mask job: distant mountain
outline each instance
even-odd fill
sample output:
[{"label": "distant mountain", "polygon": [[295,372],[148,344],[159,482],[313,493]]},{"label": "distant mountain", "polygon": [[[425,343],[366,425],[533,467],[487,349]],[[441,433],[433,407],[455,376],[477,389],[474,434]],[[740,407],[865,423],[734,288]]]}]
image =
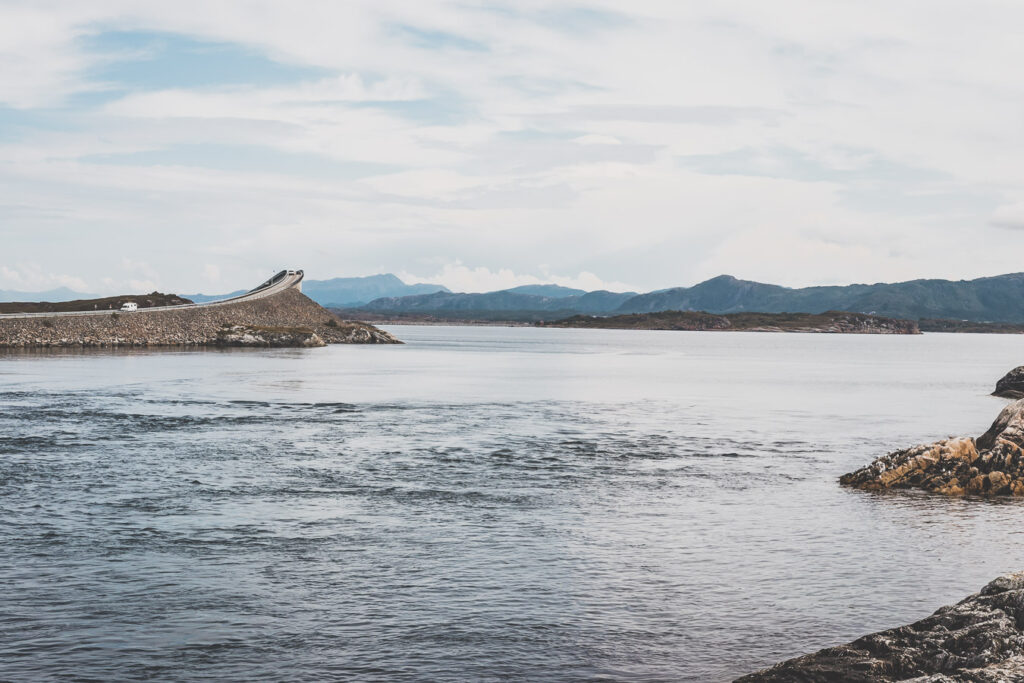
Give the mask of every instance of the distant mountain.
[{"label": "distant mountain", "polygon": [[934,318],[988,322],[1024,322],[1024,272],[965,281],[917,280],[906,282],[799,288],[794,289],[740,280],[725,274],[689,288],[677,288],[635,296],[620,305],[615,313],[638,313],[668,310],[700,310],[712,313],[763,312],[821,313],[830,310],[870,313],[890,317],[911,319]]},{"label": "distant mountain", "polygon": [[377,298],[362,308],[377,311],[425,312],[460,311],[531,311],[574,310],[571,302],[576,297],[548,297],[517,293],[509,290],[487,293],[462,293],[440,292],[414,296]]},{"label": "distant mountain", "polygon": [[531,319],[550,318],[554,314],[564,316],[576,313],[592,313],[597,314],[610,312],[626,301],[634,297],[635,293],[616,293],[604,291],[586,292],[578,289],[579,294],[566,294],[567,288],[557,286],[529,285],[529,289],[539,287],[544,289],[529,291],[553,291],[557,296],[546,296],[522,292],[521,288],[485,293],[464,293],[438,292],[426,295],[380,298],[360,308],[377,313],[418,313],[443,316],[447,314],[460,318],[478,317],[482,319],[494,319],[494,312],[553,314],[530,316],[515,315],[514,319]]},{"label": "distant mountain", "polygon": [[27,292],[12,290],[0,290],[0,302],[59,302],[84,299],[94,299],[99,295],[78,292],[65,287],[60,287],[54,289],[36,292]]},{"label": "distant mountain", "polygon": [[304,280],[302,284],[303,293],[321,305],[337,307],[353,307],[362,305],[382,297],[401,297],[450,291],[442,285],[430,284],[407,284],[393,274],[379,274],[365,277],[337,278],[326,280]]},{"label": "distant mountain", "polygon": [[535,285],[482,294],[445,293],[422,296],[389,297],[372,301],[361,308],[367,311],[383,314],[411,313],[444,317],[495,319],[499,312],[516,312],[515,319],[550,319],[554,313],[605,315],[667,311],[702,311],[715,314],[746,312],[819,314],[829,311],[845,311],[912,320],[929,319],[965,320],[975,322],[1024,323],[1024,272],[965,281],[919,280],[905,282],[793,288],[742,280],[724,274],[688,288],[680,287],[640,294],[599,291],[580,294],[556,286]]},{"label": "distant mountain", "polygon": [[179,295],[185,298],[197,303],[206,303],[212,301],[216,301],[242,295],[249,290],[239,290],[227,294],[213,295],[197,294]]},{"label": "distant mountain", "polygon": [[511,288],[502,291],[540,296],[552,298],[562,298],[574,296],[580,296],[588,293],[584,290],[576,289],[553,284],[541,284],[539,285],[524,285]]},{"label": "distant mountain", "polygon": [[619,306],[635,297],[637,293],[633,292],[617,293],[604,290],[597,290],[584,294],[575,301],[575,310],[581,313],[599,314],[611,312],[617,310]]}]

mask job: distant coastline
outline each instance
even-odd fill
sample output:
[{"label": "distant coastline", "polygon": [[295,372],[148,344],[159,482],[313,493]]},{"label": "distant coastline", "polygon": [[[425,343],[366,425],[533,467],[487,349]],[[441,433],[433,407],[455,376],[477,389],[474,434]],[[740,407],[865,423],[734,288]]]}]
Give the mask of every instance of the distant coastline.
[{"label": "distant coastline", "polygon": [[[553,320],[538,319],[535,313],[520,315],[514,312],[506,318],[496,311],[461,311],[424,313],[374,312],[358,309],[329,309],[335,314],[348,319],[357,316],[366,322],[379,325],[397,325],[499,327],[570,327],[575,328],[722,331],[723,327],[708,327],[677,325],[657,319],[672,312],[663,312],[614,316],[592,316],[580,315],[560,317]],[[878,320],[893,320],[917,325],[918,332],[902,332],[909,334],[923,333],[1024,334],[1024,324],[980,322],[926,318],[916,321],[842,312],[829,312],[822,314],[751,313],[715,315],[702,312],[682,312],[688,314],[729,319],[738,317],[739,321],[726,328],[735,331],[869,333],[843,329],[817,329],[824,320],[815,322],[815,318],[839,313]],[[788,320],[796,323],[795,328],[812,327],[816,329],[775,329],[781,326],[790,327]]]},{"label": "distant coastline", "polygon": [[629,314],[607,317],[577,315],[569,318],[548,323],[538,323],[538,326],[569,328],[701,331],[740,331],[851,334],[890,334],[909,335],[921,333],[917,323],[913,321],[839,311],[830,311],[819,314],[797,313],[735,313],[718,315],[697,311],[665,311],[653,313]]}]

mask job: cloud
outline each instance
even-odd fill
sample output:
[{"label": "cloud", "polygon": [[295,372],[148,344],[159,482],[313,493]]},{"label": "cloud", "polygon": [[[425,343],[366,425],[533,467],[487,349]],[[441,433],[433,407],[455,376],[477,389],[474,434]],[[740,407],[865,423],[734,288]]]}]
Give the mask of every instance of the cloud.
[{"label": "cloud", "polygon": [[[557,277],[648,289],[686,283],[723,271],[791,284],[929,275],[963,276],[1013,270],[1024,233],[997,230],[1023,226],[1019,204],[1024,188],[1018,78],[1005,64],[1024,61],[1024,45],[1011,29],[1024,21],[1024,7],[987,0],[934,13],[925,3],[810,4],[793,0],[692,3],[532,0],[514,3],[381,0],[361,3],[150,3],[98,1],[0,4],[0,197],[0,233],[9,270],[22,263],[45,264],[33,281],[46,284],[70,272],[95,288],[144,284],[177,291],[245,287],[288,262],[318,278],[383,271],[434,273],[476,289]],[[121,259],[123,249],[150,266],[146,273]]]},{"label": "cloud", "polygon": [[1008,205],[998,207],[993,214],[990,222],[995,227],[1013,230],[1024,230],[1024,203]]},{"label": "cloud", "polygon": [[39,264],[33,263],[23,263],[14,266],[0,265],[0,282],[4,288],[14,289],[29,292],[46,290],[61,287],[67,287],[79,291],[86,291],[88,288],[85,279],[74,275],[49,272]]}]

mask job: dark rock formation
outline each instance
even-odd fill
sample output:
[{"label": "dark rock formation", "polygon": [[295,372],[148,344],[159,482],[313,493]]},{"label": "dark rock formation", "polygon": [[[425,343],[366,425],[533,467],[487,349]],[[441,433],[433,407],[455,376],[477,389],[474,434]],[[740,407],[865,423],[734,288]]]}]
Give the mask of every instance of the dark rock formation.
[{"label": "dark rock formation", "polygon": [[941,608],[931,616],[913,624],[865,636],[845,645],[829,648],[784,662],[768,669],[737,679],[737,683],[809,683],[843,681],[858,683],[904,681],[923,683],[957,682],[986,683],[1024,681],[1024,571],[997,578],[977,593],[954,605]]},{"label": "dark rock formation", "polygon": [[975,440],[969,437],[946,439],[930,445],[921,445],[891,453],[854,472],[843,475],[839,480],[842,485],[871,490],[916,488],[949,495],[1024,495],[1024,400],[1018,400],[1004,408],[987,432]]},{"label": "dark rock formation", "polygon": [[998,381],[993,395],[1004,398],[1019,399],[1024,398],[1024,366],[1019,366],[1010,371]]},{"label": "dark rock formation", "polygon": [[224,330],[238,326],[264,329],[260,336],[267,342],[267,330],[297,328],[303,334],[291,329],[274,337],[282,344],[289,335],[298,346],[308,346],[312,338],[302,336],[307,332],[327,343],[401,343],[390,334],[370,325],[342,320],[293,288],[274,295],[258,299],[212,306],[186,307],[158,310],[143,310],[127,313],[114,312],[94,315],[56,316],[20,318],[0,318],[0,348],[66,347],[175,346],[213,346],[226,344]]}]

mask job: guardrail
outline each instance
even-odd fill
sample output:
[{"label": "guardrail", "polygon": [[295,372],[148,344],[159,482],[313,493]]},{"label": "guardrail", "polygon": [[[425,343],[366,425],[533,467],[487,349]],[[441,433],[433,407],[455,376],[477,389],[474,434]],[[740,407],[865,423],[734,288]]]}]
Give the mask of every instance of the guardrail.
[{"label": "guardrail", "polygon": [[[290,273],[284,270],[285,277],[275,283],[276,276],[265,282],[256,288],[236,297],[210,302],[140,308],[129,313],[135,315],[158,311],[177,310],[216,307],[264,298],[294,287],[302,281],[304,273],[301,269]],[[118,309],[107,309],[105,310],[0,314],[0,319],[46,317],[95,316],[122,312]]]}]

